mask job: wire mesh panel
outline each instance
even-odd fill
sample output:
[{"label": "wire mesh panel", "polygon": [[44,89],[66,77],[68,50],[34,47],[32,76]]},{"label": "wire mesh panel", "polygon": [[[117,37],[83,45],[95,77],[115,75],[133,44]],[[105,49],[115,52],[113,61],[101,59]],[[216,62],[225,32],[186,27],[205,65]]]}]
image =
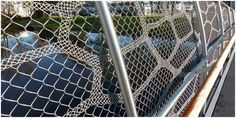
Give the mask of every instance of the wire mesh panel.
[{"label": "wire mesh panel", "polygon": [[[127,116],[127,114],[110,52],[107,45],[97,10],[94,1],[18,1],[1,1],[1,100],[1,116],[71,116],[75,117],[90,116]],[[185,78],[201,60],[202,52],[198,22],[195,10],[192,2],[166,1],[152,1],[148,2],[138,1],[107,1],[108,5],[118,38],[128,75],[137,110],[139,116],[152,116],[159,112],[173,95],[185,79]],[[201,10],[204,17],[204,26],[208,43],[212,42],[215,38],[219,36],[219,22],[218,7],[215,2],[205,2],[201,1]],[[200,85],[203,77],[199,73],[194,80],[173,108],[169,115],[172,116],[179,116],[183,111]]]},{"label": "wire mesh panel", "polygon": [[199,80],[198,75],[196,75],[196,76],[185,91],[178,100],[172,108],[169,113],[168,116],[182,116],[183,113],[186,108],[187,105],[190,104],[192,97],[193,99],[194,94],[198,88],[199,87],[198,78]]},{"label": "wire mesh panel", "polygon": [[[230,20],[231,22],[230,27],[231,27],[235,25],[235,21],[234,10],[230,8],[229,13],[230,11],[229,15],[230,13]],[[231,36],[234,35],[235,29],[232,29],[231,32]]]},{"label": "wire mesh panel", "polygon": [[[223,18],[224,30],[227,30],[231,25],[232,27],[232,23],[235,21],[232,21],[232,19],[231,15],[235,15],[233,14],[231,14],[229,8],[228,10],[228,6],[224,3],[221,3],[222,10],[223,14]],[[228,32],[224,38],[225,39],[224,43],[225,45],[224,46],[228,44],[229,40],[234,33],[234,30],[231,30],[229,34]]]},{"label": "wire mesh panel", "polygon": [[235,20],[234,13],[233,9],[230,9],[231,19],[232,23],[231,21],[232,25],[235,24]]},{"label": "wire mesh panel", "polygon": [[[120,91],[118,82],[107,46],[104,40],[104,37],[100,22],[93,2],[4,2],[3,0],[2,5],[4,9],[1,13],[3,19],[1,28],[2,38],[1,43],[2,57],[2,77],[1,81],[2,85],[2,106],[7,108],[1,111],[3,116],[105,116],[126,116],[126,113]],[[161,104],[168,91],[167,87],[181,72],[180,70],[188,63],[192,56],[196,52],[197,44],[193,34],[192,25],[189,14],[181,8],[177,9],[173,6],[180,4],[176,2],[169,2],[151,3],[158,5],[158,9],[153,9],[150,13],[146,7],[147,3],[139,2],[112,2],[109,3],[114,22],[124,57],[137,107],[140,116],[150,115],[153,109],[156,105]],[[168,66],[163,63],[168,62]],[[153,91],[150,87],[154,88]]]},{"label": "wire mesh panel", "polygon": [[207,45],[212,44],[210,43],[219,36],[221,31],[220,26],[220,20],[219,13],[220,13],[218,4],[216,3],[218,2],[212,1],[199,1],[200,9],[201,9],[201,13],[203,20],[203,21],[205,32],[206,41]]},{"label": "wire mesh panel", "polygon": [[[111,9],[120,11],[118,15],[122,17],[112,16],[114,21],[117,34],[130,38],[126,40],[126,45],[121,44],[122,50],[126,64],[127,72],[129,76],[132,89],[136,102],[137,111],[140,116],[149,116],[154,115],[156,111],[160,110],[163,105],[168,100],[168,96],[171,96],[175,90],[174,87],[180,84],[184,77],[197,62],[198,54],[197,49],[200,44],[194,33],[192,23],[191,11],[187,11],[185,8],[184,3],[180,2],[111,2],[109,5]],[[150,10],[149,6],[157,6]],[[129,11],[125,10],[129,8]]]},{"label": "wire mesh panel", "polygon": [[[207,56],[209,57],[207,61],[208,61],[208,65],[207,68],[204,68],[195,74],[195,75],[192,79],[190,84],[187,87],[184,92],[177,100],[175,104],[171,109],[168,114],[168,116],[182,116],[185,111],[186,107],[190,102],[191,100],[194,96],[198,89],[203,83],[205,80],[208,70],[211,69],[212,65],[218,60],[221,55],[224,48],[226,46],[233,34],[231,31],[233,30],[230,30],[230,32],[225,32],[225,34],[223,37],[223,43],[221,43],[217,44],[215,48],[211,48],[213,49],[212,53],[209,53]],[[204,1],[199,1],[201,9],[209,10],[210,8],[211,7],[206,8],[203,7]],[[209,3],[210,2],[205,2],[205,4],[208,3],[209,6]],[[228,6],[224,6],[227,8],[228,8]],[[204,20],[204,16],[203,14],[203,18]],[[212,4],[210,5],[211,6],[212,6]],[[205,33],[206,34],[207,30]],[[215,38],[214,40],[216,40]],[[208,42],[210,43],[212,42]],[[207,44],[209,45],[211,44]]]},{"label": "wire mesh panel", "polygon": [[[193,97],[197,91],[197,90],[203,81],[205,77],[201,75],[206,72],[202,72],[204,73],[199,73],[195,75],[195,77],[188,87],[187,87],[185,91],[178,100],[173,106],[169,112],[168,115],[170,117],[182,116],[182,114],[186,108],[189,104]],[[196,38],[200,40],[200,29],[198,20],[195,8],[195,6],[193,6],[193,10],[191,12],[193,28],[194,33]],[[190,67],[195,67],[196,61],[196,57],[197,58],[200,60],[198,57],[200,56],[198,55],[202,55],[202,48],[197,48],[197,52],[199,53],[195,53],[192,58],[187,65],[186,69],[189,69],[190,72],[193,69]],[[180,84],[176,85],[174,85],[175,87],[172,94],[174,93],[182,83],[182,82]],[[183,81],[187,78],[185,78],[183,76],[182,80]],[[198,42],[199,44],[197,45],[201,46],[200,42]],[[156,114],[157,116],[159,112],[157,112]],[[195,63],[193,63],[194,61]]]},{"label": "wire mesh panel", "polygon": [[221,5],[223,14],[222,12],[223,16],[224,29],[227,30],[225,29],[229,28],[230,24],[229,23],[229,17],[228,8],[222,1]]},{"label": "wire mesh panel", "polygon": [[[109,72],[113,66],[108,62],[112,59],[106,56],[108,50],[105,44],[99,19],[95,8],[94,2],[70,1],[56,2],[58,1],[46,2],[7,2],[1,1],[2,8],[1,15],[2,19],[1,24],[1,52],[1,65],[2,77],[1,81],[2,87],[1,96],[2,112],[2,116],[62,116],[75,107],[79,107],[76,113],[80,116],[94,115],[92,116],[113,116],[114,114],[125,115],[122,99],[118,99],[122,102],[117,103],[116,99],[121,98],[120,95],[112,94],[114,91],[107,82],[114,81],[115,75],[113,71]],[[121,105],[117,107],[116,103]]]},{"label": "wire mesh panel", "polygon": [[[235,12],[232,8],[230,11],[231,11],[231,27],[235,27]],[[232,29],[232,31],[231,35],[233,36],[235,32],[235,29]]]}]

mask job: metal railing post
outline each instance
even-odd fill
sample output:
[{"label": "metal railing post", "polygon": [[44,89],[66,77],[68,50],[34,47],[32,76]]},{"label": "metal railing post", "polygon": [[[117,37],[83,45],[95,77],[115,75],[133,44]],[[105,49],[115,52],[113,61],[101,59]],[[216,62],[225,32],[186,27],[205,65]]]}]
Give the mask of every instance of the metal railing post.
[{"label": "metal railing post", "polygon": [[[220,72],[224,65],[224,63],[226,60],[228,56],[228,55],[233,47],[235,41],[236,35],[233,35],[233,36],[230,40],[228,44],[225,48],[221,56],[215,63],[211,70],[211,72],[208,76],[208,77],[205,81],[201,88],[197,91],[199,91],[192,100],[192,102],[186,109],[184,114],[183,112],[183,117],[197,117],[199,115],[200,111],[201,110],[204,103],[204,101],[206,101],[208,96],[210,93],[213,87]],[[231,28],[228,29],[231,30]],[[225,32],[228,33],[228,31]],[[223,38],[222,36],[221,38]]]},{"label": "metal railing post", "polygon": [[[166,117],[174,105],[185,91],[190,84],[194,79],[193,79],[198,72],[201,72],[199,71],[203,69],[206,64],[206,62],[209,58],[209,55],[207,55],[207,57],[202,60],[185,78],[184,81],[181,86],[177,89],[175,93],[169,100],[163,108],[158,112],[157,117]],[[209,49],[209,54],[212,54],[216,48],[219,43],[222,42],[223,38],[223,36],[222,36],[216,41],[217,42],[212,45],[212,48]],[[229,30],[226,30],[227,33],[230,29],[227,29]]]},{"label": "metal railing post", "polygon": [[[228,6],[227,5],[228,15],[229,27],[232,27],[232,20],[231,17],[232,19],[231,14],[230,7]],[[229,36],[232,36],[232,29],[229,33]]]},{"label": "metal railing post", "polygon": [[224,29],[225,31],[224,26],[223,14],[222,10],[221,3],[220,1],[216,2],[218,3],[219,9],[219,14],[220,24],[221,34],[223,37],[224,33]]},{"label": "metal railing post", "polygon": [[[203,58],[206,58],[208,53],[207,44],[206,36],[205,35],[205,31],[203,19],[201,12],[201,10],[200,6],[199,1],[194,1],[195,10],[196,10],[197,19],[199,20],[198,24],[200,32],[200,38],[203,50],[202,49]],[[204,68],[206,68],[210,65],[208,65],[209,60],[207,58]],[[204,73],[204,74],[205,78],[208,74],[208,72]],[[206,105],[207,106],[205,102],[204,109],[205,109]],[[205,110],[204,110],[203,110],[204,113]]]},{"label": "metal railing post", "polygon": [[[224,29],[225,31],[224,25],[224,21],[223,17],[222,6],[220,1],[216,2],[218,3],[219,13],[220,26],[221,32],[222,37],[224,34]],[[221,50],[220,50],[221,52],[224,48],[224,41],[223,41],[221,46]]]},{"label": "metal railing post", "polygon": [[207,45],[205,33],[204,25],[202,16],[200,7],[199,2],[200,1],[194,1],[195,11],[196,9],[196,15],[199,22],[198,23],[199,28],[200,32],[200,38],[202,45],[203,51],[202,49],[203,53],[202,51],[203,54],[203,57],[204,59],[207,55]]},{"label": "metal railing post", "polygon": [[232,20],[232,24],[236,25],[235,24],[235,10],[231,8],[231,9],[233,13]]},{"label": "metal railing post", "polygon": [[131,89],[130,83],[128,77],[128,76],[123,58],[120,48],[117,36],[115,30],[115,29],[110,13],[107,3],[104,1],[95,1],[96,6],[99,16],[103,29],[111,54],[113,60],[116,73],[118,77],[122,95],[127,112],[128,116],[136,117],[138,116],[137,113],[135,103]]},{"label": "metal railing post", "polygon": [[232,20],[231,17],[232,19],[231,15],[231,11],[229,6],[227,7],[228,13],[229,25],[231,28],[232,26]]},{"label": "metal railing post", "polygon": [[[194,3],[196,11],[197,18],[199,22],[198,23],[199,28],[200,32],[200,38],[202,45],[203,50],[202,50],[203,55],[203,59],[205,59],[207,56],[207,51],[208,53],[206,39],[205,35],[205,31],[204,27],[203,20],[200,9],[199,3],[198,1],[194,1]],[[186,91],[187,85],[189,85],[190,84],[192,79],[183,84],[186,84],[186,86],[182,86],[178,89],[176,93],[169,101],[165,106],[163,109],[158,112],[157,117],[166,117],[174,104],[175,104],[181,95],[184,91],[185,89]],[[206,68],[208,61],[207,59],[206,59],[204,64]],[[191,76],[193,76],[192,74]]]}]

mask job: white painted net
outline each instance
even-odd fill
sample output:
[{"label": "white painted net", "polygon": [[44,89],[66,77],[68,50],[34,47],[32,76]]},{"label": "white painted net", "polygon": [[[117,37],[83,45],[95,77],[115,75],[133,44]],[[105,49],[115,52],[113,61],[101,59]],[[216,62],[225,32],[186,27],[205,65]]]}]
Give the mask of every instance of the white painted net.
[{"label": "white painted net", "polygon": [[[106,43],[99,17],[94,2],[71,1],[25,2],[1,1],[1,88],[1,116],[112,116],[127,116],[118,81],[110,53]],[[202,48],[198,26],[192,2],[140,2],[117,2],[107,1],[111,13],[126,66],[137,110],[139,116],[152,116],[162,108],[180,85],[186,76],[200,61],[202,56],[201,52]],[[205,26],[212,29],[208,35],[208,42],[214,39],[219,33],[218,23],[217,7],[213,3],[207,2],[210,6],[207,12],[203,10],[207,18]],[[179,102],[174,116],[180,115],[191,97],[194,90],[200,85],[197,76],[192,85],[191,83],[190,91],[186,91],[187,97],[181,98],[187,101]]]},{"label": "white painted net", "polygon": [[[204,34],[206,38],[206,43],[208,51],[211,49],[215,49],[210,53],[208,52],[209,59],[207,61],[207,68],[204,68],[196,73],[193,78],[191,82],[187,88],[169,112],[168,115],[169,116],[173,117],[178,116],[182,116],[187,107],[191,102],[192,99],[196,93],[199,87],[202,85],[206,78],[207,73],[211,68],[214,63],[218,60],[222,53],[222,52],[234,33],[234,29],[233,29],[228,32],[227,32],[225,36],[223,36],[223,42],[216,45],[215,44],[215,48],[213,47],[214,45],[213,45],[216,41],[221,40],[218,38],[222,35],[220,33],[222,29],[221,30],[220,26],[219,7],[217,2],[211,1],[199,1],[200,6],[200,10],[203,20],[203,25],[205,30]],[[229,20],[227,15],[228,13],[229,12],[224,9],[228,9],[229,6],[223,6],[223,3],[219,5],[221,5],[224,19],[223,21],[225,30],[230,27]],[[199,34],[198,24],[193,21],[194,26],[194,30]],[[194,12],[193,15],[194,19],[196,18],[196,14]],[[231,27],[233,24],[233,22],[231,22]],[[231,17],[233,18],[233,13]]]}]

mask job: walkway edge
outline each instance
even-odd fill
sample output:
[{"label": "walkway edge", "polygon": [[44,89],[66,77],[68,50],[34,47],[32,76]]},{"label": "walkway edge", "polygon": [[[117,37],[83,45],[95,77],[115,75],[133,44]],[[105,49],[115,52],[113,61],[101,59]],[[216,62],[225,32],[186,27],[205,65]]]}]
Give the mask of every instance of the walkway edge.
[{"label": "walkway edge", "polygon": [[204,83],[199,89],[199,90],[196,94],[191,103],[187,108],[183,116],[186,117],[198,117],[201,110],[204,105],[207,98],[211,91],[212,87],[213,87],[215,82],[217,78],[220,73],[220,72],[223,67],[224,63],[227,58],[227,57],[230,52],[233,45],[235,41],[236,35],[234,34],[231,39],[229,43],[225,49],[220,57],[214,65],[210,71],[208,76]]},{"label": "walkway edge", "polygon": [[211,101],[210,100],[210,104],[205,115],[205,117],[211,117],[215,108],[217,102],[222,89],[225,82],[226,77],[228,73],[228,71],[231,65],[232,61],[234,57],[235,50],[233,50],[231,54],[230,58],[224,70],[222,77],[221,76],[220,81],[217,87],[216,91],[215,91]]}]

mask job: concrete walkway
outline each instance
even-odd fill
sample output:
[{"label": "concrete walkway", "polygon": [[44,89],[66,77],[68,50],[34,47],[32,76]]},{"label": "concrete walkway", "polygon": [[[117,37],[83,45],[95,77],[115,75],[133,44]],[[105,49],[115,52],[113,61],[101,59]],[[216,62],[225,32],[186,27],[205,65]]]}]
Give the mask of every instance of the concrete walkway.
[{"label": "concrete walkway", "polygon": [[235,115],[235,55],[232,61],[230,67],[224,83],[220,94],[218,100],[216,104],[216,106],[212,115],[214,117],[234,117]]}]

